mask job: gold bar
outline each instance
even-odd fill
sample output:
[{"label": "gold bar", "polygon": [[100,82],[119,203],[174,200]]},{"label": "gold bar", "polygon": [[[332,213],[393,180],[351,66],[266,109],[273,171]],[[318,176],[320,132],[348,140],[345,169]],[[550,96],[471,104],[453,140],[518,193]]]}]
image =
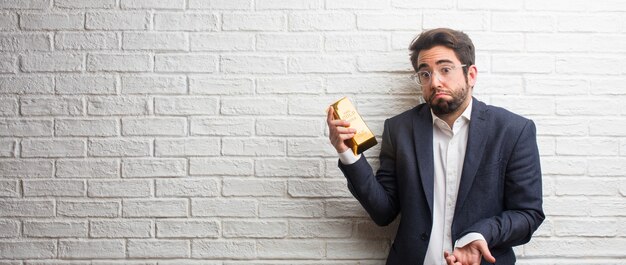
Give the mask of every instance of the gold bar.
[{"label": "gold bar", "polygon": [[344,120],[350,122],[350,128],[356,129],[355,135],[349,144],[355,155],[359,154],[376,145],[377,143],[375,136],[367,126],[353,105],[346,96],[331,105],[334,111],[334,118]]}]

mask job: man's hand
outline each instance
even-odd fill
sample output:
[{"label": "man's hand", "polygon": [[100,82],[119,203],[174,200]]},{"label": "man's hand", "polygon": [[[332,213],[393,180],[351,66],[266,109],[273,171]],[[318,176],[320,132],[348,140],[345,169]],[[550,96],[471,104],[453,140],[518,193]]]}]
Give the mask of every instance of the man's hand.
[{"label": "man's hand", "polygon": [[444,251],[444,256],[446,260],[447,265],[480,265],[481,262],[481,258],[483,258],[488,262],[495,263],[495,258],[491,254],[488,248],[487,243],[483,240],[475,240],[461,248],[455,248],[452,254]]},{"label": "man's hand", "polygon": [[338,153],[342,153],[351,148],[344,141],[353,138],[356,132],[356,129],[348,128],[350,125],[350,123],[344,120],[335,120],[333,115],[334,111],[333,107],[329,107],[327,111],[327,122],[329,130],[329,138],[332,145],[334,146]]}]

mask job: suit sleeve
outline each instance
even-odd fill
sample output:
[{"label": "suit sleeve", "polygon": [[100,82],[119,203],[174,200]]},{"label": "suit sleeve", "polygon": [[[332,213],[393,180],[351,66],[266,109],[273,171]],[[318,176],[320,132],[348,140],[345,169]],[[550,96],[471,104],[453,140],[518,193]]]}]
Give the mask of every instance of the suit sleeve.
[{"label": "suit sleeve", "polygon": [[367,161],[364,155],[355,163],[348,165],[344,165],[339,161],[339,167],[347,179],[349,189],[353,195],[360,203],[368,213],[375,223],[381,226],[387,225],[393,221],[399,212],[399,207],[397,195],[397,187],[395,167],[395,149],[390,136],[391,133],[388,124],[388,120],[385,120],[384,129],[382,138],[380,158],[380,167],[376,174],[373,174],[373,170]]},{"label": "suit sleeve", "polygon": [[514,146],[505,170],[503,206],[505,210],[500,215],[478,221],[463,233],[478,232],[484,236],[490,248],[505,247],[510,247],[526,243],[530,240],[532,235],[543,221],[545,217],[542,207],[542,185],[540,163],[536,139],[536,129],[533,121],[527,120]]}]

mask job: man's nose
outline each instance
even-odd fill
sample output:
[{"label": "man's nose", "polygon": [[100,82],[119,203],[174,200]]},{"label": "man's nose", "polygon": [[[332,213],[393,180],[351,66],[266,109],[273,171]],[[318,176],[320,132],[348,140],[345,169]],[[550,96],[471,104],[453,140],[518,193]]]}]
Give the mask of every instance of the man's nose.
[{"label": "man's nose", "polygon": [[431,78],[431,85],[432,87],[436,87],[441,86],[441,85],[443,81],[441,78],[441,75],[437,72],[436,71],[432,73]]}]

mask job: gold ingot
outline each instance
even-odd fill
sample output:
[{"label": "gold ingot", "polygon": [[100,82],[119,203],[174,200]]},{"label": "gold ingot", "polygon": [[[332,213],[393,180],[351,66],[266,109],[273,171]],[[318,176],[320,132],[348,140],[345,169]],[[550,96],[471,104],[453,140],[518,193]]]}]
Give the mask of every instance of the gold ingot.
[{"label": "gold ingot", "polygon": [[344,120],[350,122],[350,128],[356,129],[356,132],[353,138],[347,143],[355,155],[359,154],[376,145],[377,143],[375,136],[367,126],[359,114],[354,106],[347,97],[344,97],[331,105],[334,111],[334,118]]}]

